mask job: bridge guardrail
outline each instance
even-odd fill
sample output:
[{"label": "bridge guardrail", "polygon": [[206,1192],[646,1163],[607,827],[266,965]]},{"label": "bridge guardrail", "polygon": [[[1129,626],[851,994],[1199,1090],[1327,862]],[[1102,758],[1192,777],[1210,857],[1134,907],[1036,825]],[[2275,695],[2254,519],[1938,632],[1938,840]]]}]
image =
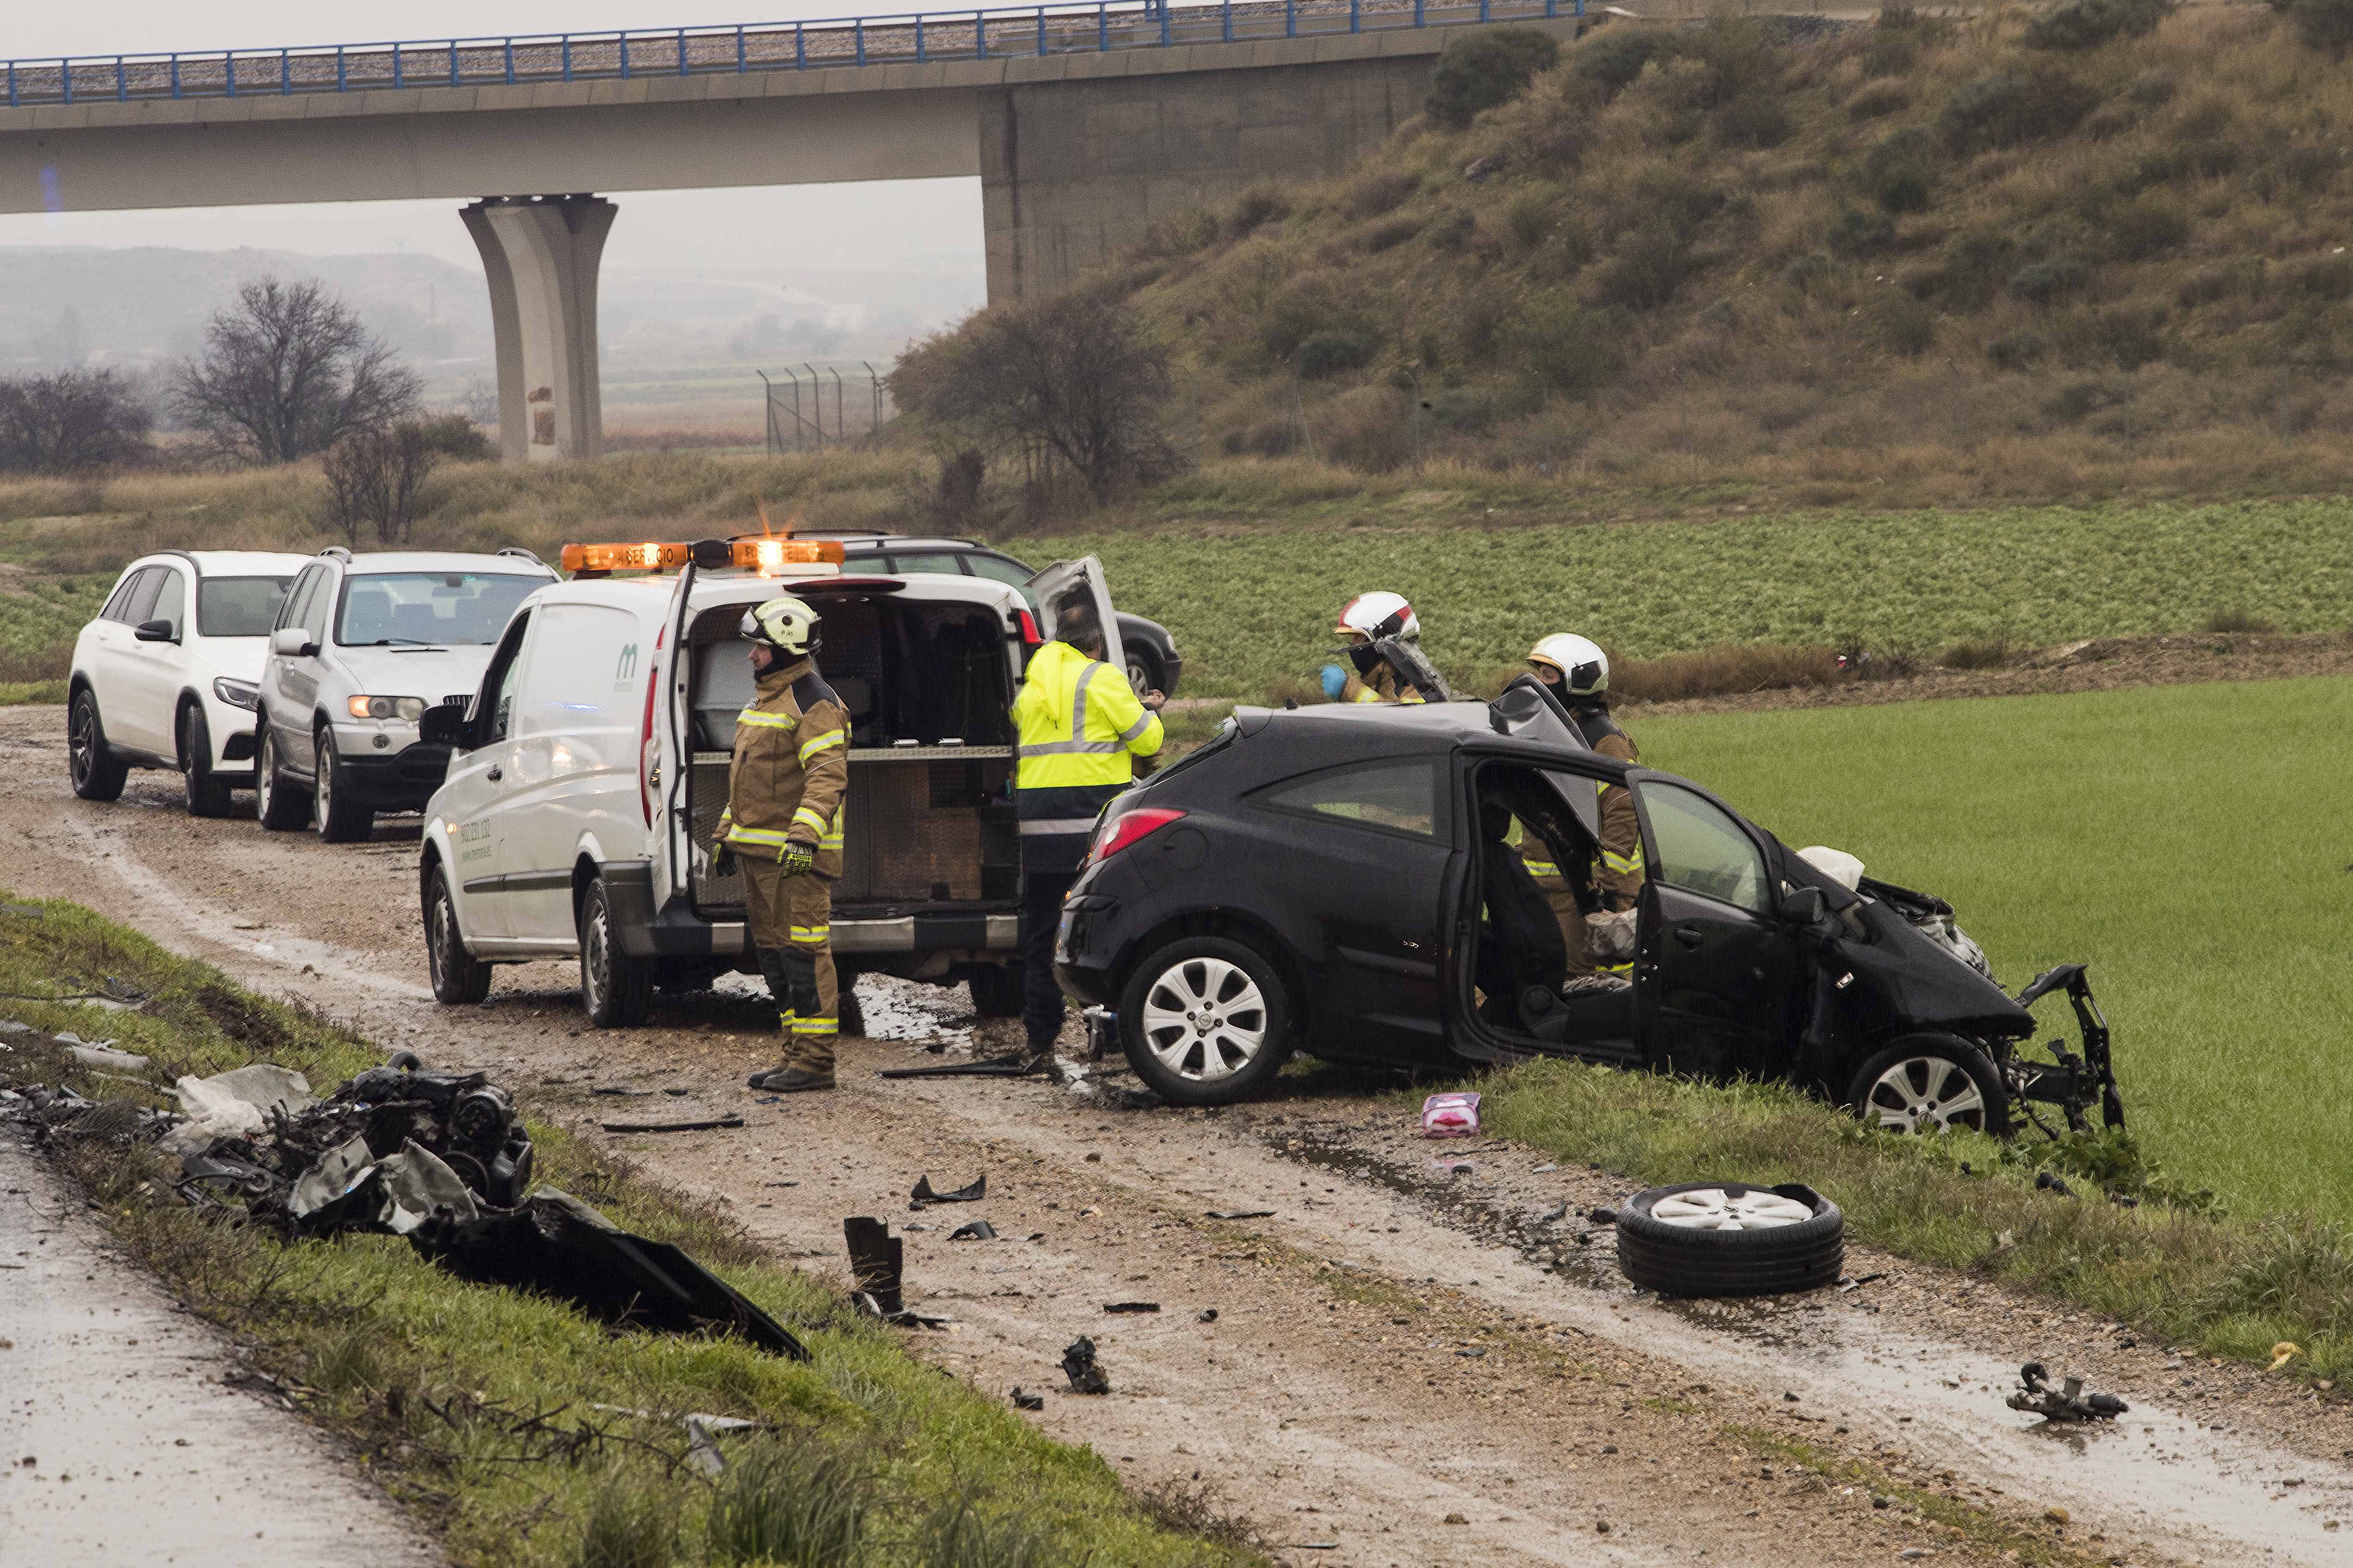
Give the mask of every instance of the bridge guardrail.
[{"label": "bridge guardrail", "polygon": [[1173,5],[1166,0],[1101,0],[1092,5],[1065,2],[783,23],[395,41],[303,47],[44,58],[4,62],[7,106],[454,88],[759,72],[1083,53],[1586,16],[1584,0],[1228,0]]}]

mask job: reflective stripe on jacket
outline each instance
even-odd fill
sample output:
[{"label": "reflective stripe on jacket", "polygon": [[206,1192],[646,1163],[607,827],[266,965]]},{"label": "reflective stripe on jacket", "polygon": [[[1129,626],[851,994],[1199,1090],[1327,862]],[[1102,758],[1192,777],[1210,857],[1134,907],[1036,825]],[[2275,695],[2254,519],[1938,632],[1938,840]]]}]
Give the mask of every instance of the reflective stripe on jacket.
[{"label": "reflective stripe on jacket", "polygon": [[760,676],[754,701],[739,712],[730,776],[730,799],[720,822],[719,836],[741,850],[779,859],[788,840],[817,846],[816,871],[827,877],[839,877],[842,863],[843,821],[848,780],[849,718],[836,695],[806,659]]},{"label": "reflective stripe on jacket", "polygon": [[1165,741],[1159,718],[1145,709],[1122,673],[1058,640],[1043,647],[1034,658],[1011,710],[1018,728],[1015,795],[1026,870],[1060,871],[1076,868],[1102,806],[1134,780],[1134,758],[1156,753]]},{"label": "reflective stripe on jacket", "polygon": [[1352,659],[1347,667],[1347,676],[1339,701],[1358,703],[1387,702],[1419,703],[1425,700],[1419,692],[1403,686],[1394,668],[1385,660],[1377,661],[1368,675],[1356,672]]}]

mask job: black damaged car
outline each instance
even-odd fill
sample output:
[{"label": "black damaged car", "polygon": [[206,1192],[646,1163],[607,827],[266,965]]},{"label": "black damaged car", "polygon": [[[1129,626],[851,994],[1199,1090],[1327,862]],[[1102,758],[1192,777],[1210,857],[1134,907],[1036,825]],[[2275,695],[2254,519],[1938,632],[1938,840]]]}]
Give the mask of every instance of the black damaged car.
[{"label": "black damaged car", "polygon": [[[1555,699],[1525,677],[1493,701],[1240,710],[1208,744],[1116,799],[1099,822],[1086,868],[1065,904],[1056,955],[1061,986],[1085,1004],[1097,1046],[1121,1048],[1148,1086],[1176,1104],[1229,1103],[1266,1085],[1295,1049],[1326,1059],[1426,1068],[1551,1055],[1707,1077],[1786,1079],[1896,1130],[2010,1131],[2013,1119],[2122,1125],[2105,1027],[2080,964],[2048,971],[2013,998],[1972,963],[1942,900],[1866,879],[1851,891],[1692,782],[1594,753]],[[1567,987],[1560,929],[1507,838],[1514,822],[1547,842],[1560,865],[1589,864],[1602,784],[1630,786],[1639,807],[1648,879],[1640,897],[1630,985]],[[2030,1057],[2035,1001],[2063,991],[2072,1002],[2081,1040]]]}]

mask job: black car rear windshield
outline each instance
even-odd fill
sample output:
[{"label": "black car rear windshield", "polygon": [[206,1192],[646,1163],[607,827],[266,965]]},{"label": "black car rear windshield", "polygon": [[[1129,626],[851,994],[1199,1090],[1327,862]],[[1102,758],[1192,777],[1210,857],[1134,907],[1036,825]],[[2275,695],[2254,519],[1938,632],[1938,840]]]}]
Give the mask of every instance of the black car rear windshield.
[{"label": "black car rear windshield", "polygon": [[268,635],[274,626],[291,576],[255,576],[210,578],[200,581],[197,593],[197,631],[204,637],[259,637]]},{"label": "black car rear windshield", "polygon": [[415,646],[487,645],[496,643],[520,600],[550,580],[544,577],[468,572],[361,574],[346,581],[334,640],[342,646]]}]

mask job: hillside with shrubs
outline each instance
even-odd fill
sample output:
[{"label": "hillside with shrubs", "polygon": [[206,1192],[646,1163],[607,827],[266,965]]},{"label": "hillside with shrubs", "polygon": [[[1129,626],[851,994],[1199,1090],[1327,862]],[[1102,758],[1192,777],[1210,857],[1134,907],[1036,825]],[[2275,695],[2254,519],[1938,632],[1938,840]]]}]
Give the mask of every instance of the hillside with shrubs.
[{"label": "hillside with shrubs", "polygon": [[2085,493],[2086,474],[2149,494],[2336,489],[2352,470],[2353,400],[2341,374],[2353,356],[2352,0],[2176,11],[2155,0],[2071,0],[2054,9],[1952,19],[1892,7],[1872,23],[1759,17],[1672,26],[1619,20],[1567,47],[1524,28],[1464,37],[1448,48],[1427,110],[1349,177],[1317,184],[1263,184],[1228,205],[1172,215],[1117,264],[1079,286],[1132,302],[1174,357],[1187,445],[1198,458],[1299,455],[1374,472],[1447,461],[1625,486],[1746,478],[1799,505],[1905,495],[1914,500]]}]

